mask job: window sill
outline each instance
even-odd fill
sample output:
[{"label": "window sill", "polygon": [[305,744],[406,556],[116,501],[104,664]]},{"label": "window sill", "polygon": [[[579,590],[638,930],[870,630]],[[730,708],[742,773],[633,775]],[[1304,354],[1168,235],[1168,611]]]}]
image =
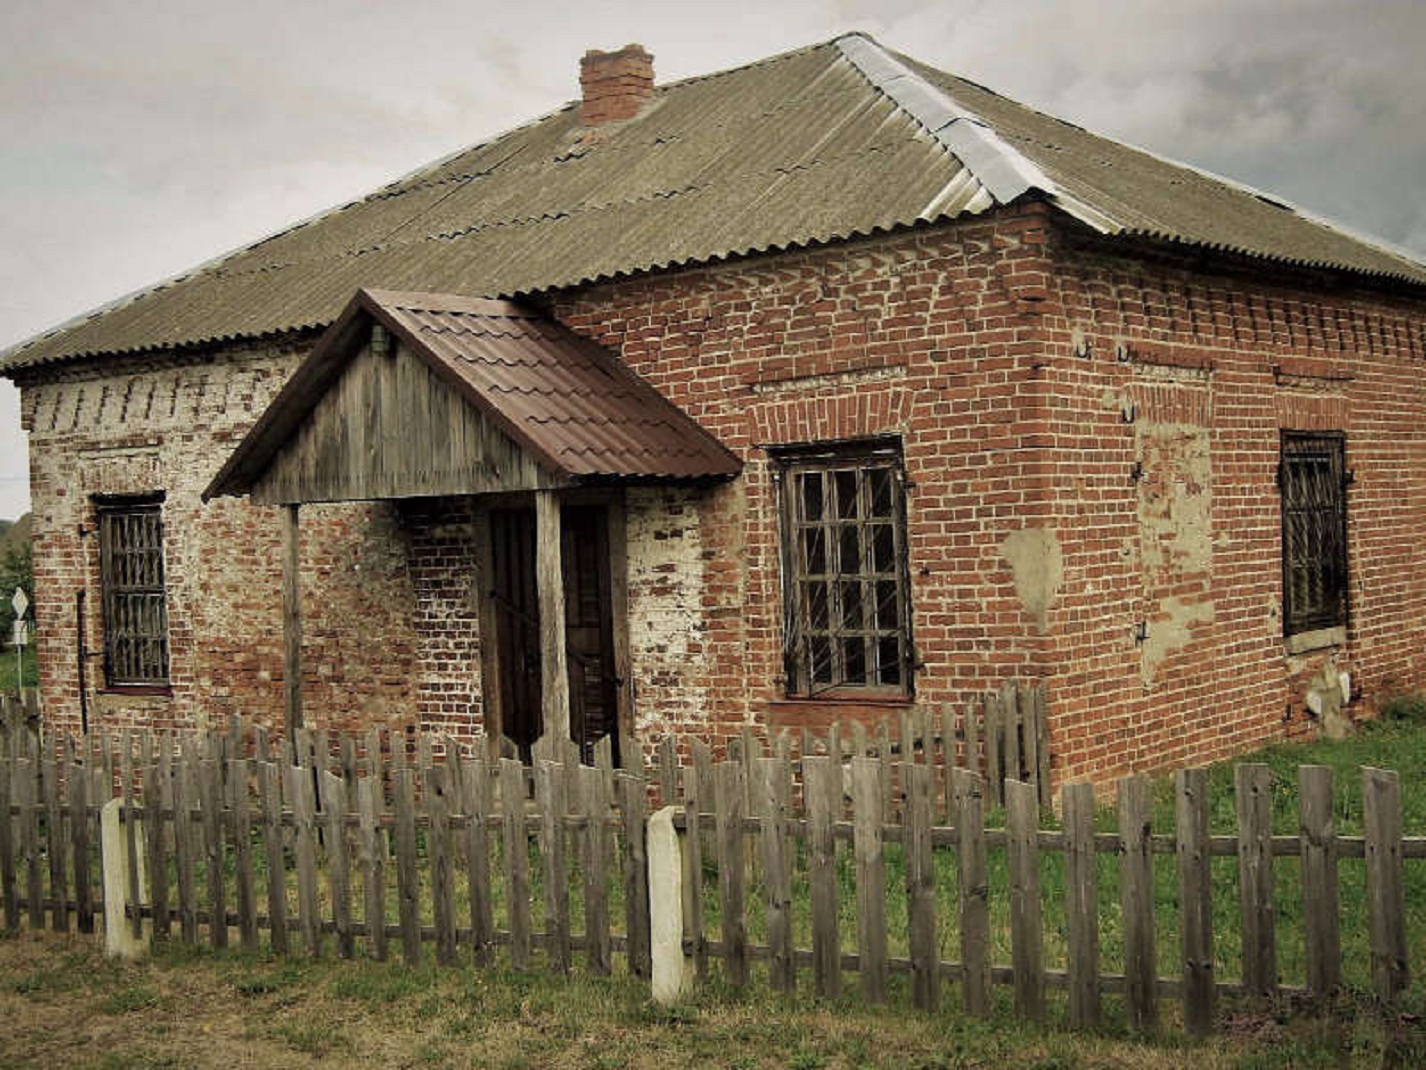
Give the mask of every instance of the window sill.
[{"label": "window sill", "polygon": [[1284,638],[1285,651],[1289,656],[1303,654],[1313,651],[1344,646],[1347,640],[1346,627],[1342,625],[1297,633]]},{"label": "window sill", "polygon": [[823,731],[835,722],[859,722],[869,728],[902,711],[913,708],[914,700],[909,697],[853,697],[841,695],[815,698],[784,698],[770,700],[767,705],[768,725],[775,730],[808,728],[815,731]]},{"label": "window sill", "polygon": [[122,696],[171,698],[173,693],[170,685],[141,685],[137,684],[129,685],[117,684],[119,685],[107,685],[97,689],[97,694],[104,696]]}]

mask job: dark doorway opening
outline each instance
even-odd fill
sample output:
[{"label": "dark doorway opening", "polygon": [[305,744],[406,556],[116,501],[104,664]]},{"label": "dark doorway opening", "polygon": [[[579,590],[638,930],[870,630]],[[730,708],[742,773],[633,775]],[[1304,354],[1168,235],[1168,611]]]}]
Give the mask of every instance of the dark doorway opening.
[{"label": "dark doorway opening", "polygon": [[[583,759],[592,762],[595,746],[608,735],[618,765],[617,680],[615,669],[607,506],[581,505],[561,509],[561,553],[564,584],[566,657],[569,677],[571,739],[579,745]],[[543,733],[540,627],[536,573],[535,516],[533,508],[491,510],[490,525],[496,656],[503,734],[513,742],[523,762],[531,761],[532,747]]]}]

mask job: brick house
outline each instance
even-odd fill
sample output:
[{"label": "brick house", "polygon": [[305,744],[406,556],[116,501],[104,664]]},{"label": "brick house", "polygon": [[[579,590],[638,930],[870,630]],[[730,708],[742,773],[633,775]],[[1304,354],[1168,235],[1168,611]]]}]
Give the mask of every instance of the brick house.
[{"label": "brick house", "polygon": [[647,749],[669,732],[709,738],[956,708],[1013,678],[1044,683],[1057,779],[1210,759],[1365,713],[1393,694],[1426,686],[1420,654],[1426,634],[1426,267],[1243,187],[1107,140],[852,35],[729,71],[658,87],[642,48],[584,57],[581,100],[301,225],[8,351],[1,370],[21,387],[30,440],[42,693],[51,726],[199,725],[236,713],[270,724],[425,726],[468,738],[484,728],[528,753],[544,733]]}]

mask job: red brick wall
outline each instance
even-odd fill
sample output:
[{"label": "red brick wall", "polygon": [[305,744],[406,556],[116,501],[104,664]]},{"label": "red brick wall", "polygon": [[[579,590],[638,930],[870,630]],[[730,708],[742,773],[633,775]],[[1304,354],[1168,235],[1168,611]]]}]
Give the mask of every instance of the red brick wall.
[{"label": "red brick wall", "polygon": [[[1054,612],[1059,661],[1051,687],[1057,762],[1065,772],[1105,778],[1124,767],[1156,768],[1227,756],[1264,741],[1316,730],[1303,703],[1307,690],[1328,664],[1351,673],[1356,698],[1346,712],[1359,716],[1393,693],[1426,685],[1420,654],[1426,634],[1426,521],[1421,372],[1426,354],[1424,304],[1334,284],[1327,276],[1221,267],[1212,273],[1169,256],[1129,259],[1104,242],[1065,239],[1056,245],[1057,269],[1045,325],[1055,444],[1054,510],[1064,530],[1083,533],[1067,544],[1064,595]],[[1280,429],[1344,430],[1348,465],[1357,476],[1348,493],[1351,618],[1345,646],[1289,657],[1282,638],[1280,502],[1276,482]],[[1206,550],[1175,571],[1171,555],[1189,541],[1180,524],[1144,537],[1143,502],[1157,494],[1150,507],[1209,501]],[[1152,444],[1176,439],[1200,441],[1207,451],[1206,481],[1194,488],[1179,470],[1177,489],[1151,486],[1164,467]],[[1155,647],[1155,635],[1174,631],[1171,609],[1187,624]],[[1134,642],[1133,623],[1147,621],[1149,641]]]},{"label": "red brick wall", "polygon": [[[1417,657],[1426,627],[1426,513],[1403,507],[1423,500],[1423,303],[1335,286],[1328,277],[1221,263],[1215,270],[1169,255],[1125,256],[1109,244],[1067,237],[1037,205],[990,220],[586,288],[553,301],[558,317],[610,347],[745,458],[744,479],[698,499],[703,554],[718,577],[704,620],[706,715],[644,692],[642,728],[648,737],[706,716],[713,736],[735,733],[746,720],[761,728],[887,716],[886,709],[782,701],[777,526],[765,446],[893,433],[902,436],[908,475],[915,641],[924,665],[917,677],[917,705],[963,709],[972,697],[1017,675],[1047,682],[1057,776],[1093,776],[1219,758],[1270,739],[1312,732],[1304,695],[1328,664],[1352,674],[1356,716],[1390,693],[1426,685]],[[1282,642],[1279,502],[1275,481],[1279,428],[1344,429],[1356,481],[1349,493],[1353,618],[1345,646],[1289,657]]]},{"label": "red brick wall", "polygon": [[557,317],[609,347],[744,458],[742,479],[693,498],[706,572],[699,665],[684,667],[680,686],[687,691],[691,673],[703,671],[704,709],[640,679],[640,729],[647,743],[692,724],[718,739],[736,734],[747,720],[760,729],[823,727],[835,717],[876,721],[898,707],[784,700],[778,528],[766,446],[894,434],[901,437],[909,480],[908,517],[915,642],[924,665],[916,678],[917,703],[934,711],[947,701],[958,706],[1011,678],[1047,675],[1050,628],[1024,606],[1002,546],[1012,532],[1044,523],[1046,461],[1033,447],[1043,443],[1041,307],[1049,270],[1044,218],[1034,209],[997,220],[595,286],[553,300]]}]

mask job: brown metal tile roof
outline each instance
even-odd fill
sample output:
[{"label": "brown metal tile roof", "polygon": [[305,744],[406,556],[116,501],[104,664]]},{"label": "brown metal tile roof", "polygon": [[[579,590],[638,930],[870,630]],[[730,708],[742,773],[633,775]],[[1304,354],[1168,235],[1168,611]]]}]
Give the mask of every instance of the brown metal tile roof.
[{"label": "brown metal tile roof", "polygon": [[322,326],[333,322],[352,293],[362,287],[507,296],[732,255],[814,244],[983,211],[1032,191],[1105,234],[1142,236],[1426,285],[1426,266],[1315,221],[1244,188],[1089,133],[889,51],[856,34],[740,68],[657,88],[654,102],[634,119],[590,130],[580,126],[575,104],[444,160],[374,193],[0,355],[0,368],[15,369],[74,357],[159,349]]},{"label": "brown metal tile roof", "polygon": [[208,486],[204,497],[247,493],[334,380],[351,350],[354,322],[365,315],[378,319],[468,400],[494,419],[542,468],[575,481],[701,480],[731,477],[741,469],[740,461],[701,426],[602,347],[510,301],[435,294],[361,290]]}]

